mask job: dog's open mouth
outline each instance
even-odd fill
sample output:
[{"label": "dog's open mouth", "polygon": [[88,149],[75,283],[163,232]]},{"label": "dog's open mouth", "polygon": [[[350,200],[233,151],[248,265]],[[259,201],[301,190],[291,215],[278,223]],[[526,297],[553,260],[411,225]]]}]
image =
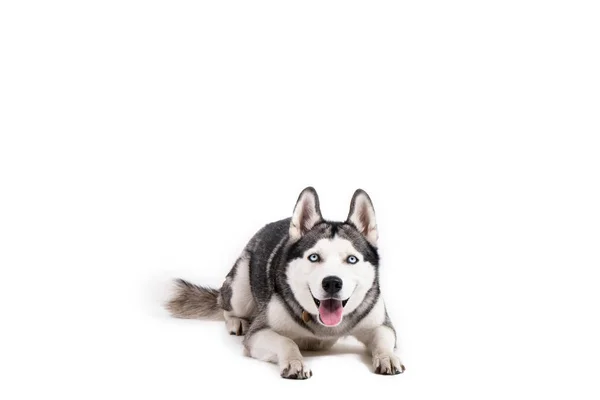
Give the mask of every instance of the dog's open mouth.
[{"label": "dog's open mouth", "polygon": [[348,299],[344,300],[334,299],[329,299],[319,300],[313,297],[313,299],[319,310],[319,318],[322,323],[327,326],[335,326],[339,324],[342,319],[343,309],[348,301]]}]

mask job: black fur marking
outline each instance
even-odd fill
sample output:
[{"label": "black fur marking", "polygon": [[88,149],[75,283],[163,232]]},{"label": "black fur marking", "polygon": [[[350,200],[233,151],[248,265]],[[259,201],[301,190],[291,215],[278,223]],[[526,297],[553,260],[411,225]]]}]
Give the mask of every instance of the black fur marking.
[{"label": "black fur marking", "polygon": [[291,218],[287,218],[267,225],[260,230],[251,240],[246,249],[250,252],[250,276],[251,290],[254,297],[260,310],[267,305],[274,291],[274,282],[272,273],[276,270],[281,258],[285,245],[282,245],[273,255],[268,271],[267,264],[280,241],[284,240],[284,243],[288,241]]},{"label": "black fur marking", "polygon": [[363,235],[358,231],[354,225],[348,222],[337,222],[323,221],[315,226],[315,227],[299,240],[291,245],[287,257],[288,262],[294,259],[303,257],[306,251],[312,248],[320,240],[326,238],[333,239],[336,235],[351,242],[351,243],[360,253],[365,261],[369,262],[377,268],[379,261],[377,249],[369,243]]},{"label": "black fur marking", "polygon": [[232,289],[230,284],[228,280],[226,280],[223,284],[220,290],[219,305],[223,310],[228,311],[232,311],[231,301],[232,295]]},{"label": "black fur marking", "polygon": [[334,223],[336,224],[331,223],[333,224],[330,224],[330,233],[329,237],[330,239],[334,239],[334,238],[338,232],[340,223]]},{"label": "black fur marking", "polygon": [[306,251],[313,247],[320,240],[324,238],[330,238],[331,236],[332,224],[338,224],[324,221],[315,226],[312,230],[308,232],[299,240],[291,244],[287,253],[287,260],[288,262],[294,259],[303,257]]},{"label": "black fur marking", "polygon": [[238,269],[241,262],[244,261],[248,255],[245,251],[237,260],[233,266],[230,271],[226,276],[226,279],[222,286],[220,290],[219,305],[223,310],[228,311],[232,311],[231,300],[232,296],[232,292],[231,283],[235,278]]},{"label": "black fur marking", "polygon": [[395,340],[394,348],[398,347],[397,346],[397,334],[395,329],[387,312],[387,308],[385,311],[385,318],[383,324],[385,326],[386,326],[392,330],[394,334]]},{"label": "black fur marking", "polygon": [[238,265],[242,258],[241,257],[237,259],[230,271],[226,276],[226,278],[230,278],[232,279],[236,277]]},{"label": "black fur marking", "polygon": [[378,253],[376,248],[370,244],[364,236],[350,223],[341,224],[341,228],[339,231],[339,236],[351,242],[353,246],[359,251],[366,261],[377,267],[379,264],[379,258]]}]

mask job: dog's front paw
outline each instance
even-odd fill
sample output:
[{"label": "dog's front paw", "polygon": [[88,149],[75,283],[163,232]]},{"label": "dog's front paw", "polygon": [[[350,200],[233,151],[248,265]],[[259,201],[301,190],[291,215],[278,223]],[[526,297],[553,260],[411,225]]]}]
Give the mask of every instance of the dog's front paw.
[{"label": "dog's front paw", "polygon": [[288,379],[297,379],[301,380],[310,378],[312,376],[312,372],[309,368],[305,366],[302,360],[290,360],[290,361],[283,363],[281,367],[281,377]]},{"label": "dog's front paw", "polygon": [[396,355],[392,353],[388,354],[379,354],[373,356],[373,365],[375,374],[388,375],[394,375],[403,373],[405,370],[404,366]]}]

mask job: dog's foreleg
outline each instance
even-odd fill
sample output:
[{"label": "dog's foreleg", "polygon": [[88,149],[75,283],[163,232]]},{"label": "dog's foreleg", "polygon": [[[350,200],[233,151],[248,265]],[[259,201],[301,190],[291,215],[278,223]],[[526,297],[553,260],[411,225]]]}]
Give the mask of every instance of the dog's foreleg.
[{"label": "dog's foreleg", "polygon": [[312,372],[305,365],[298,346],[293,340],[277,333],[271,329],[266,328],[249,334],[246,338],[244,342],[246,349],[250,356],[262,360],[278,363],[282,377],[290,379],[306,379],[312,376]]},{"label": "dog's foreleg", "polygon": [[360,332],[361,333],[355,335],[357,339],[364,343],[369,351],[371,352],[374,370],[375,373],[385,375],[399,374],[404,372],[405,368],[400,359],[394,352],[396,338],[395,333],[390,327],[382,325],[373,329]]}]

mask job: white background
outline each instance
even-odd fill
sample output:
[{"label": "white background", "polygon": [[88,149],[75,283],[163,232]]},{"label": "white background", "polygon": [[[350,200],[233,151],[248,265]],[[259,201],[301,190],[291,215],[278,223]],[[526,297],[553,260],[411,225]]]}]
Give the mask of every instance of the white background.
[{"label": "white background", "polygon": [[[120,1],[4,1],[0,6],[0,337],[1,397],[82,399],[275,398],[508,398],[598,398],[599,357],[600,179],[600,28],[597,1],[454,1],[372,2],[338,1],[268,2]],[[315,376],[306,382],[281,380],[276,366],[243,357],[240,339],[228,336],[222,323],[173,320],[160,308],[169,279],[180,276],[198,283],[219,285],[248,239],[263,224],[290,215],[299,191],[309,184],[317,187],[326,218],[345,219],[352,191],[361,186],[374,200],[380,231],[382,288],[399,335],[406,374],[393,377],[374,376],[360,346],[348,340],[329,355],[307,358]]]}]

